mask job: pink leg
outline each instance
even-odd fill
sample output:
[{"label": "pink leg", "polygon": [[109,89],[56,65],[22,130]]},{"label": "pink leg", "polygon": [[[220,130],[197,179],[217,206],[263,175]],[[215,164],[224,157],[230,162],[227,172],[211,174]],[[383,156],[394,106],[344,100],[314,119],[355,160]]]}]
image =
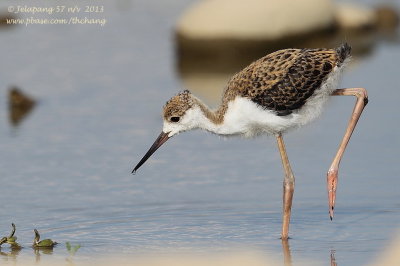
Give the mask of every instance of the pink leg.
[{"label": "pink leg", "polygon": [[344,136],[337,152],[329,169],[327,173],[327,187],[328,191],[329,211],[330,219],[332,220],[334,214],[334,210],[338,177],[338,170],[340,162],[345,150],[348,143],[361,114],[368,101],[367,91],[363,88],[347,88],[343,89],[338,89],[333,92],[332,95],[337,96],[356,96],[357,100],[354,109]]},{"label": "pink leg", "polygon": [[294,191],[295,179],[290,166],[282,136],[281,134],[276,136],[278,145],[285,174],[283,185],[283,206],[282,227],[281,240],[288,240],[289,226],[291,213],[291,209],[293,196]]}]

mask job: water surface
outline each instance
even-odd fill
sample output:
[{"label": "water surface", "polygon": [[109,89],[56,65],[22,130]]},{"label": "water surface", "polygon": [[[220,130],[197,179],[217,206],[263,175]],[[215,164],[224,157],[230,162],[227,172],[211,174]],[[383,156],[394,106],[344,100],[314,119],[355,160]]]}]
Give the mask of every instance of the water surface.
[{"label": "water surface", "polygon": [[[280,258],[283,253],[279,236],[281,221],[282,168],[274,138],[264,137],[253,140],[224,139],[202,132],[188,132],[170,140],[134,176],[130,174],[133,167],[147,150],[161,129],[161,108],[167,99],[183,87],[175,68],[172,30],[176,19],[191,1],[172,1],[129,1],[103,2],[108,22],[104,27],[89,25],[47,25],[18,26],[1,31],[0,99],[0,201],[0,234],[8,234],[11,222],[17,224],[17,236],[22,246],[29,247],[33,238],[33,228],[61,243],[51,254],[42,254],[41,259],[68,256],[64,245],[67,241],[82,245],[75,258],[92,258],[100,254],[132,254],[170,249],[193,252],[224,251],[240,247],[262,250],[266,254]],[[333,251],[338,265],[365,265],[383,250],[400,225],[400,205],[398,201],[400,181],[397,169],[400,145],[397,100],[400,96],[399,77],[400,45],[382,41],[375,46],[372,54],[359,60],[344,74],[343,87],[364,87],[368,89],[370,101],[358,125],[342,162],[334,221],[329,220],[325,187],[326,173],[345,128],[354,103],[352,97],[334,97],[320,120],[305,128],[288,134],[285,138],[290,160],[297,179],[292,215],[290,249],[294,264],[304,259],[313,261],[318,265],[327,265]],[[39,101],[32,113],[15,128],[8,122],[6,91],[11,85],[16,85]],[[34,258],[34,251],[25,247],[14,259]],[[93,1],[80,1],[81,5]],[[2,252],[10,252],[4,246]]]}]

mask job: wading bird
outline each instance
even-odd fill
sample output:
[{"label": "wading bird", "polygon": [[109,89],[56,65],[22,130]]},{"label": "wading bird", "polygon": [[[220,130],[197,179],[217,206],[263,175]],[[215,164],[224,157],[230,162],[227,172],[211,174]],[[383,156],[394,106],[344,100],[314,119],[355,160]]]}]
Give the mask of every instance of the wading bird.
[{"label": "wading bird", "polygon": [[170,138],[181,132],[199,128],[223,136],[237,136],[252,137],[264,134],[274,135],[276,138],[285,174],[283,184],[283,217],[281,239],[287,239],[288,235],[292,201],[295,181],[286,152],[282,134],[290,130],[307,124],[319,116],[330,96],[356,96],[357,100],[344,136],[327,174],[327,184],[330,220],[333,219],[337,184],[339,164],[352,133],[363,110],[368,101],[367,92],[364,88],[352,88],[338,89],[340,77],[344,68],[350,57],[351,47],[346,43],[335,49],[285,49],[267,55],[254,62],[233,76],[228,82],[224,91],[221,104],[217,110],[211,110],[197,98],[186,90],[171,98],[163,108],[163,128],[161,133],[148,151],[132,171],[133,173],[164,143]]}]

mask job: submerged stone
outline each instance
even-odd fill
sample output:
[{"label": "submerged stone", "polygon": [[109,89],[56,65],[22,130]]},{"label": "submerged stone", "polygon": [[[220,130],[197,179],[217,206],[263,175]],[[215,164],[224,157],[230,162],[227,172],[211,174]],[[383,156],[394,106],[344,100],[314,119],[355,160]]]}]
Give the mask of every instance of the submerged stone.
[{"label": "submerged stone", "polygon": [[9,118],[10,123],[14,126],[16,126],[31,112],[34,107],[36,103],[36,101],[29,96],[23,93],[20,89],[16,87],[11,87],[8,94]]}]

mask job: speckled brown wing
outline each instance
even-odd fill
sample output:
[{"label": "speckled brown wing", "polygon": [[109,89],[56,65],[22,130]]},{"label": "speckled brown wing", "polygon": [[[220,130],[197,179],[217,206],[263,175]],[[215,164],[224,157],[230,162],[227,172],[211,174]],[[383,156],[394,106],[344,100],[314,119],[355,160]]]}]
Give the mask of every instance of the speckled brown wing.
[{"label": "speckled brown wing", "polygon": [[350,52],[350,46],[342,47],[336,50],[330,49],[291,49],[281,50],[270,54],[254,62],[240,72],[233,76],[229,82],[225,94],[226,98],[232,99],[237,95],[250,99],[264,108],[272,110],[282,116],[290,114],[294,110],[298,109],[305,104],[306,100],[320,87],[322,83],[337,64],[343,62]]}]

